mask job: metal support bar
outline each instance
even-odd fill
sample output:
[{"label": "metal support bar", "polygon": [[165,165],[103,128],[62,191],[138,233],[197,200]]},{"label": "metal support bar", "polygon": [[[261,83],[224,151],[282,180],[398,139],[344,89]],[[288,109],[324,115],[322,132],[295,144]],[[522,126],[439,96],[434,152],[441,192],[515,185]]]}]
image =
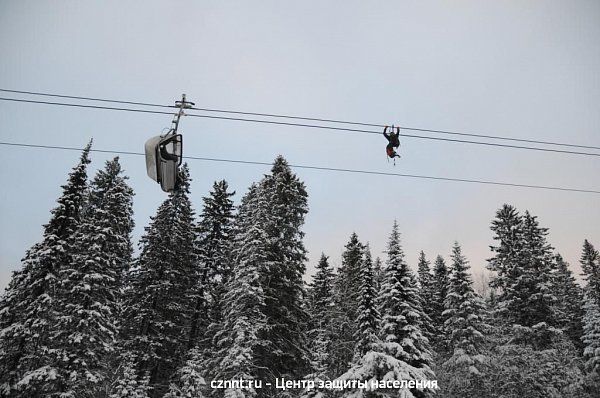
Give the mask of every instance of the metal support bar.
[{"label": "metal support bar", "polygon": [[173,134],[177,134],[178,127],[180,120],[181,116],[185,115],[184,110],[184,109],[188,109],[195,105],[193,102],[190,102],[186,101],[186,94],[182,94],[182,100],[180,101],[176,101],[175,104],[179,109],[177,113],[176,113],[172,122],[172,127],[169,133]]}]

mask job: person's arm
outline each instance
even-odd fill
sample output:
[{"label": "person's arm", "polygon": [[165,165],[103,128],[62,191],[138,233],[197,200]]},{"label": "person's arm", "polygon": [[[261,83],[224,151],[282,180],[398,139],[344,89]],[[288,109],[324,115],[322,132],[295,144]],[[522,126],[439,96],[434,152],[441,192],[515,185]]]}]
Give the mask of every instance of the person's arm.
[{"label": "person's arm", "polygon": [[386,139],[390,140],[390,136],[388,132],[387,134],[387,131],[389,127],[390,126],[385,126],[383,134]]}]

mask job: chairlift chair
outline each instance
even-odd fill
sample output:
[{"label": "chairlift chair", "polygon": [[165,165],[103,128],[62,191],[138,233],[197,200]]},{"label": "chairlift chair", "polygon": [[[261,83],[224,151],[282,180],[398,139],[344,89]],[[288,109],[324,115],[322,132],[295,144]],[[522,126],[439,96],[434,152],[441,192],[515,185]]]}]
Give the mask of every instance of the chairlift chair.
[{"label": "chairlift chair", "polygon": [[169,133],[153,137],[145,142],[145,153],[147,173],[150,178],[160,184],[162,190],[166,192],[170,192],[174,190],[177,181],[178,169],[182,161],[182,134],[176,134]]}]

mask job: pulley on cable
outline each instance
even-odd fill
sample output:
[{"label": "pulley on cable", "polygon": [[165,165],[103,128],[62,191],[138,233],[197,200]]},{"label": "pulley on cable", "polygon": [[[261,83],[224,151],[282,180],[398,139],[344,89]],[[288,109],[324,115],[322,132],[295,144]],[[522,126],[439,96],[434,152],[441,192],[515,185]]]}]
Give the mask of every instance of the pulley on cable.
[{"label": "pulley on cable", "polygon": [[182,135],[178,133],[178,127],[181,116],[185,115],[184,109],[188,109],[196,104],[186,101],[186,97],[183,93],[181,101],[176,101],[175,105],[179,110],[174,116],[171,127],[166,134],[153,137],[146,141],[145,146],[145,153],[147,173],[150,178],[159,183],[163,191],[170,192],[174,190],[177,182],[179,167],[182,161]]}]

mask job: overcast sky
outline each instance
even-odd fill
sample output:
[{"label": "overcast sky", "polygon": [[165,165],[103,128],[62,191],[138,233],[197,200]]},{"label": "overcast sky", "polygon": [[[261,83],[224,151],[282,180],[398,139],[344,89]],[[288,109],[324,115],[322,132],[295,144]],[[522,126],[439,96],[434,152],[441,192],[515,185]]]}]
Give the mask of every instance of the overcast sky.
[{"label": "overcast sky", "polygon": [[[252,1],[104,1],[100,2],[0,0],[0,88],[170,104],[184,93],[200,107],[281,113],[575,143],[600,146],[600,1],[585,1]],[[489,226],[496,210],[505,202],[538,215],[541,225],[550,228],[549,242],[575,267],[585,237],[600,247],[600,195],[513,188],[306,170],[295,170],[308,187],[310,208],[305,227],[310,272],[322,250],[339,266],[343,246],[353,230],[381,256],[394,219],[398,220],[407,257],[413,267],[420,249],[430,257],[449,254],[454,239],[460,242],[476,273],[483,269],[493,241]],[[385,138],[372,135],[185,117],[181,124],[186,155],[270,162],[281,153],[290,163],[531,184],[600,189],[600,158],[409,139],[402,139],[401,158],[395,166],[385,160]],[[69,171],[80,155],[76,152],[0,146],[0,288],[5,287],[28,247],[38,240]],[[0,102],[0,136],[2,141],[81,147],[93,136],[95,149],[141,151],[146,140],[170,125],[171,117],[167,116]],[[192,198],[197,211],[214,180],[225,178],[240,196],[270,168],[263,166],[190,161]],[[144,158],[123,155],[122,162],[135,192],[136,241],[165,195],[145,174]],[[91,171],[103,166],[110,154],[93,153]]]}]

